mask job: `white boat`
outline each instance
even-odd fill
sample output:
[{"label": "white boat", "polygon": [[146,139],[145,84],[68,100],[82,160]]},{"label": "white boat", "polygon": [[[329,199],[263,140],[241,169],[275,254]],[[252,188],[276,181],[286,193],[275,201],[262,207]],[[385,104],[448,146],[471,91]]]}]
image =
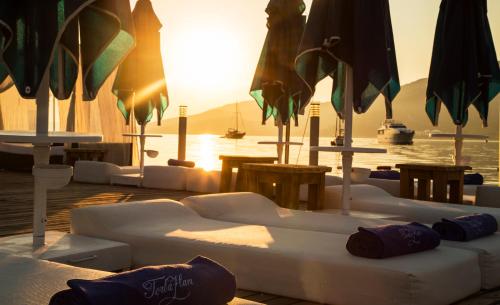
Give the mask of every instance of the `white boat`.
[{"label": "white boat", "polygon": [[403,123],[393,120],[385,120],[382,125],[377,131],[377,138],[379,143],[384,144],[408,145],[413,144],[413,138],[415,134],[415,131],[407,127]]}]

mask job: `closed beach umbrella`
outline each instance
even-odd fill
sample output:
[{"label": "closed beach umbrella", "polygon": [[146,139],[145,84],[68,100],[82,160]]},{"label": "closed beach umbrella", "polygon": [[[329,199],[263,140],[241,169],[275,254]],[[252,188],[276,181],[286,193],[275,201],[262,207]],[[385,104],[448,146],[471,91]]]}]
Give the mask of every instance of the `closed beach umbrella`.
[{"label": "closed beach umbrella", "polygon": [[75,85],[80,64],[83,74],[83,92],[85,101],[94,99],[103,83],[134,45],[133,27],[130,14],[130,6],[128,1],[112,0],[48,0],[44,1],[30,0],[3,0],[0,4],[0,56],[2,63],[0,67],[0,83],[9,75],[23,98],[34,99],[46,71],[50,67],[50,87],[54,95],[59,99],[68,99]]},{"label": "closed beach umbrella", "polygon": [[[134,33],[129,1],[116,0],[3,0],[0,3],[0,86],[0,91],[5,90],[10,82],[14,84],[22,97],[28,99],[37,99],[37,124],[35,137],[48,138],[48,117],[49,87],[57,98],[62,99],[69,98],[75,86],[79,69],[82,69],[83,93],[85,101],[95,99],[100,88],[108,77],[135,45]],[[46,218],[46,199],[39,189],[44,188],[40,184],[39,179],[35,179],[34,212],[34,246],[44,245],[44,233]],[[50,149],[48,144],[34,149],[35,165],[43,165],[47,163]],[[71,138],[70,134],[64,137]]]},{"label": "closed beach umbrella", "polygon": [[433,125],[437,125],[441,106],[444,104],[457,128],[456,143],[456,160],[460,164],[462,139],[461,135],[462,129],[467,123],[469,114],[468,110],[471,105],[478,111],[484,126],[487,126],[489,102],[500,92],[500,71],[487,15],[487,0],[442,0],[436,29],[432,59],[428,82],[426,111]]},{"label": "closed beach umbrella", "polygon": [[[268,30],[251,88],[250,94],[262,109],[262,119],[263,125],[272,115],[280,126],[280,136],[279,143],[282,142],[282,126],[289,124],[289,120],[293,116],[297,122],[298,113],[306,106],[305,101],[302,97],[302,93],[307,90],[295,70],[294,64],[304,29],[305,25],[305,16],[302,16],[306,6],[302,0],[271,0],[266,9],[268,16],[267,26]],[[278,144],[278,154],[281,155],[281,144]]]},{"label": "closed beach umbrella", "polygon": [[350,174],[352,166],[352,156],[354,152],[369,152],[361,149],[352,148],[352,111],[359,113],[365,113],[379,95],[383,94],[386,98],[387,116],[391,116],[391,103],[400,89],[391,20],[388,0],[313,0],[311,10],[300,49],[300,53],[296,60],[296,70],[308,87],[308,98],[312,98],[317,83],[328,76],[333,78],[332,103],[339,115],[345,119],[345,136],[344,147],[338,147],[342,151],[343,159],[344,186],[343,193],[343,211],[348,214],[350,199]]},{"label": "closed beach umbrella", "polygon": [[140,138],[141,150],[140,157],[142,170],[144,162],[145,128],[146,124],[152,120],[154,110],[156,109],[158,126],[160,125],[162,117],[168,106],[168,96],[161,54],[160,37],[160,30],[162,26],[152,7],[150,0],[139,0],[136,5],[132,14],[136,32],[137,45],[120,66],[113,87],[113,92],[118,98],[118,107],[129,124],[132,111],[137,122],[141,127],[141,134]]}]

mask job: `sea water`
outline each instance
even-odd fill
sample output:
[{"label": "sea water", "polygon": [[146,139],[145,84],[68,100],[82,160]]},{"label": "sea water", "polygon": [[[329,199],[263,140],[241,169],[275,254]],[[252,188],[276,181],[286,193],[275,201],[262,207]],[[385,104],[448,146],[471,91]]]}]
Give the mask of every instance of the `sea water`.
[{"label": "sea water", "polygon": [[[387,148],[387,154],[355,154],[353,166],[375,169],[379,166],[394,166],[399,163],[453,164],[452,155],[454,151],[454,143],[450,140],[422,139],[415,139],[413,145],[392,145],[378,144],[376,138],[356,138],[352,145],[356,147],[379,148]],[[226,139],[216,135],[187,135],[187,160],[195,161],[198,167],[202,167],[208,170],[221,169],[220,155],[277,156],[276,146],[257,144],[261,141],[276,141],[276,137],[262,136],[247,136],[240,140]],[[465,141],[463,155],[472,157],[470,164],[473,173],[479,172],[484,176],[487,183],[498,183],[499,145],[498,141],[491,141],[487,143],[483,141]],[[166,165],[168,160],[177,158],[177,135],[165,135],[161,138],[148,138],[145,149],[156,150],[160,152],[156,158],[146,158],[145,165]],[[291,141],[304,143],[302,146],[292,146],[290,150],[290,164],[308,164],[309,156],[309,138],[292,138]],[[341,157],[340,153],[319,152],[319,164],[332,167],[334,174],[341,175]],[[320,146],[330,146],[331,138],[320,138]]]}]

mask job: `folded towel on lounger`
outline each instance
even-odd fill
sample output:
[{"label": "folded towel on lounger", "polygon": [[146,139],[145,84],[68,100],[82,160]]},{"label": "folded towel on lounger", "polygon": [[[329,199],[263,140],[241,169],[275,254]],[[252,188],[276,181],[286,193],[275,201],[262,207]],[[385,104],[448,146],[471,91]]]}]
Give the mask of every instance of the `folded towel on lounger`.
[{"label": "folded towel on lounger", "polygon": [[52,297],[49,305],[162,305],[172,304],[181,305],[219,305],[228,303],[234,298],[236,290],[235,277],[226,269],[212,260],[202,257],[198,257],[186,264],[148,267],[95,280],[68,280],[68,286],[72,289],[59,292]]},{"label": "folded towel on lounger", "polygon": [[426,226],[418,223],[412,223],[405,225],[392,225],[373,228],[366,228],[360,227],[357,233],[351,235],[346,246],[347,249],[352,255],[369,258],[385,258],[397,256],[429,250],[436,248],[440,243],[439,235],[434,231]]},{"label": "folded towel on lounger", "polygon": [[169,159],[168,161],[168,165],[171,166],[178,166],[183,167],[194,168],[195,166],[195,162],[191,161],[179,160],[173,159]]},{"label": "folded towel on lounger", "polygon": [[442,221],[434,224],[433,229],[439,233],[441,237],[441,239],[455,241],[468,241],[494,234],[498,228],[496,218],[488,214],[476,214],[478,215],[465,216],[452,219],[442,219]]},{"label": "folded towel on lounger", "polygon": [[398,171],[390,170],[379,170],[377,171],[372,171],[369,178],[379,179],[390,180],[400,180],[400,174]]}]

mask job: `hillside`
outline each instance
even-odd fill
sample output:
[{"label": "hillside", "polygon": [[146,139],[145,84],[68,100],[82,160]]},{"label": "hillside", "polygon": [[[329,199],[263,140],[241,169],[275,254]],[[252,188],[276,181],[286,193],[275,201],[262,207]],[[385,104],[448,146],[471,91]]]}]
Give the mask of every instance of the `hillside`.
[{"label": "hillside", "polygon": [[[427,80],[423,79],[405,85],[394,102],[394,118],[403,122],[409,127],[415,130],[420,134],[427,130],[438,129],[443,132],[454,132],[454,127],[445,108],[442,109],[438,127],[433,127],[426,115],[424,109]],[[228,128],[235,126],[235,104],[229,104],[189,117],[188,124],[188,132],[192,134],[224,134]],[[261,125],[261,110],[254,101],[245,101],[239,103],[239,109],[243,118],[242,128],[250,135],[276,135],[276,130],[271,119],[265,126]],[[385,117],[385,111],[383,99],[379,98],[366,114],[354,116],[354,137],[376,137],[376,131]],[[466,128],[466,133],[478,133],[485,134],[494,139],[499,137],[499,96],[491,104],[490,109],[489,128],[483,128],[477,112],[471,108],[470,113],[470,120]],[[336,117],[330,102],[323,102],[321,106],[321,135],[327,137],[333,135]],[[163,121],[162,126],[148,125],[148,131],[158,133],[177,133],[177,117]],[[299,120],[299,128],[292,128],[292,135],[299,136],[303,135],[306,116],[301,116]]]}]

